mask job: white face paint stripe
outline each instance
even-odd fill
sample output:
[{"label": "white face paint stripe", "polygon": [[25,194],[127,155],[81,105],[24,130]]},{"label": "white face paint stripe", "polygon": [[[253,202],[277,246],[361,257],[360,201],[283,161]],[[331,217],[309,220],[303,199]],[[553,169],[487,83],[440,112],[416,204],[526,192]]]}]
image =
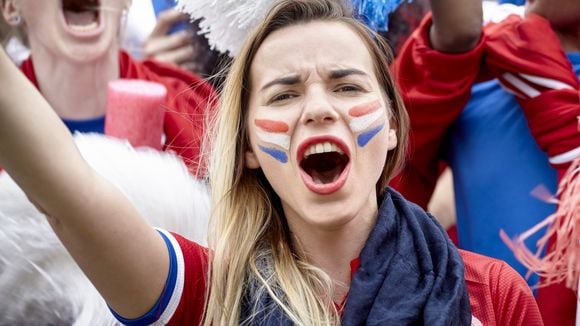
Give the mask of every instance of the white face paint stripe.
[{"label": "white face paint stripe", "polygon": [[264,142],[276,145],[286,150],[289,150],[290,146],[290,136],[286,135],[287,134],[276,133],[264,132],[260,131],[256,131],[256,134],[259,139]]},{"label": "white face paint stripe", "polygon": [[349,125],[351,129],[354,133],[357,133],[365,130],[375,122],[383,116],[384,112],[380,107],[379,109],[366,115],[357,118],[353,118],[350,122]]}]

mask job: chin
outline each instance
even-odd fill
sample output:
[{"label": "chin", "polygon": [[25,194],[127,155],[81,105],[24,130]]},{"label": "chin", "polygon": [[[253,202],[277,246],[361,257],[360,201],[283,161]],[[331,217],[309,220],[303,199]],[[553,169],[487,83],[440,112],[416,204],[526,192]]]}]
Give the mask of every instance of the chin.
[{"label": "chin", "polygon": [[115,58],[117,58],[117,54],[118,48],[110,45],[105,42],[100,42],[97,44],[82,44],[70,46],[65,50],[65,54],[63,57],[67,58],[71,61],[79,63],[88,63],[100,61],[110,55],[114,55]]},{"label": "chin", "polygon": [[345,210],[344,205],[337,205],[337,207],[331,208],[325,207],[324,209],[316,210],[311,210],[307,217],[305,219],[309,225],[318,228],[329,230],[334,230],[339,229],[348,224],[356,218],[356,212],[349,210]]}]

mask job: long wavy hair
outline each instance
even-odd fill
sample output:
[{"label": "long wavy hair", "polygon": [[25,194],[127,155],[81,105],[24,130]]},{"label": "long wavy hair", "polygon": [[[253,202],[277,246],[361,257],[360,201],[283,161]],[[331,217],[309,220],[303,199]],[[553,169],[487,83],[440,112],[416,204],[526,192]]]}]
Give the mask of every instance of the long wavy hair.
[{"label": "long wavy hair", "polygon": [[396,130],[398,145],[389,152],[382,174],[376,184],[377,194],[382,195],[383,190],[393,174],[403,164],[407,143],[408,117],[389,71],[389,65],[393,59],[391,50],[382,38],[351,17],[350,9],[336,0],[281,0],[276,3],[261,23],[248,38],[239,54],[232,64],[221,95],[219,108],[213,126],[209,171],[212,193],[212,212],[209,236],[210,258],[209,283],[204,321],[205,325],[233,325],[261,323],[250,313],[244,320],[240,319],[245,296],[249,293],[254,296],[267,295],[296,325],[340,324],[340,318],[332,302],[331,279],[318,268],[309,263],[305,255],[292,241],[280,200],[261,171],[246,168],[243,155],[249,147],[247,120],[250,85],[249,71],[255,55],[263,42],[271,33],[289,26],[315,21],[340,22],[353,29],[364,42],[374,62],[374,70],[385,97],[391,103],[389,115],[391,123]]}]

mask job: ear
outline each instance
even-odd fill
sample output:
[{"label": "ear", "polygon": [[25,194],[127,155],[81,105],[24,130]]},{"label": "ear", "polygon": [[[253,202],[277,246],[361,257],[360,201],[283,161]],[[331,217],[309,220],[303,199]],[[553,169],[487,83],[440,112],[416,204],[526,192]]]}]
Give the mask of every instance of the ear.
[{"label": "ear", "polygon": [[12,0],[3,0],[2,2],[1,0],[2,7],[2,11],[3,17],[8,24],[13,27],[17,26],[21,23],[21,18],[17,8]]},{"label": "ear", "polygon": [[387,149],[390,150],[394,149],[396,147],[397,143],[397,137],[396,130],[394,129],[389,129],[387,144]]},{"label": "ear", "polygon": [[260,164],[255,153],[252,150],[248,149],[245,153],[245,166],[250,169],[258,169],[260,166]]}]

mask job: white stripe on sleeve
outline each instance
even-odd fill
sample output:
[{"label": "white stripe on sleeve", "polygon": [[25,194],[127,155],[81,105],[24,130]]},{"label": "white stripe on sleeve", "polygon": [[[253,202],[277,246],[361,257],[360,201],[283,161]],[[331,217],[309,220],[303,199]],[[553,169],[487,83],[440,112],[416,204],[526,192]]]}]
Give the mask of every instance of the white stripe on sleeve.
[{"label": "white stripe on sleeve", "polygon": [[176,256],[177,266],[177,274],[175,282],[175,287],[172,295],[168,303],[166,308],[155,325],[165,325],[168,323],[175,312],[176,311],[183,293],[185,277],[185,268],[183,254],[181,248],[176,240],[171,233],[161,229],[157,229],[158,231],[163,233],[170,241]]}]

